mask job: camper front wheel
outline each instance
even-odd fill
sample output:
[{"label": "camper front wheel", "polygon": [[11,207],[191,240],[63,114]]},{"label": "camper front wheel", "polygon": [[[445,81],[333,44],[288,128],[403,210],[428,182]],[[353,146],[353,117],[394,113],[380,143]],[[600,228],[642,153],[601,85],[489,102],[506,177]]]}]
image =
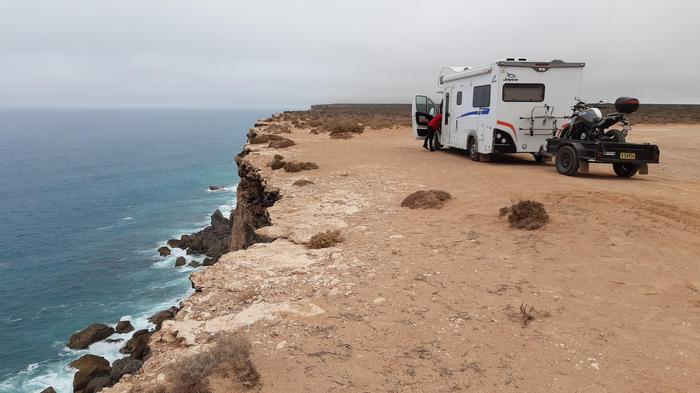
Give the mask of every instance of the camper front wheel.
[{"label": "camper front wheel", "polygon": [[575,175],[578,171],[580,165],[576,151],[572,146],[564,146],[557,151],[556,158],[556,168],[559,173],[564,175],[571,176]]},{"label": "camper front wheel", "polygon": [[472,137],[469,140],[469,150],[468,148],[469,155],[472,161],[477,162],[481,161],[480,160],[480,154],[478,151],[478,147],[477,143],[476,138]]}]

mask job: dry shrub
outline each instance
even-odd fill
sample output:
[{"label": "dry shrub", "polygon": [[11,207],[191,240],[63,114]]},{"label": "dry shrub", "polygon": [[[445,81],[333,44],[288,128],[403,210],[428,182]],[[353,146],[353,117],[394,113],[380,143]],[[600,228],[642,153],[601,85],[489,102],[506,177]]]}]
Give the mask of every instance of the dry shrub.
[{"label": "dry shrub", "polygon": [[281,138],[283,139],[275,140],[271,140],[268,145],[268,147],[273,148],[278,148],[278,149],[290,147],[295,145],[295,143],[293,140],[285,138]]},{"label": "dry shrub", "polygon": [[277,154],[275,154],[271,163],[270,162],[270,167],[274,170],[280,169],[284,167],[285,163],[283,160],[284,156]]},{"label": "dry shrub", "polygon": [[330,134],[330,138],[333,139],[349,139],[353,138],[353,133],[347,132],[342,132],[340,133],[334,133]]},{"label": "dry shrub", "polygon": [[291,133],[290,126],[285,124],[273,124],[266,127],[265,131],[269,133],[277,134],[282,133]]},{"label": "dry shrub", "polygon": [[443,207],[445,202],[451,198],[450,194],[444,191],[438,190],[429,190],[427,191],[421,190],[408,195],[401,203],[401,207],[407,207],[411,209],[425,209],[434,208],[438,209]]},{"label": "dry shrub", "polygon": [[252,388],[259,383],[260,376],[250,358],[251,344],[247,339],[231,335],[220,335],[214,339],[209,350],[181,359],[172,365],[173,369],[172,385],[168,393],[212,393],[209,378],[223,376],[228,384],[227,391]]},{"label": "dry shrub", "polygon": [[364,126],[360,125],[355,122],[349,121],[334,121],[324,125],[324,129],[330,133],[331,135],[335,134],[348,133],[362,133],[364,130]]},{"label": "dry shrub", "polygon": [[311,237],[309,241],[306,245],[307,248],[312,249],[319,249],[331,247],[343,241],[343,238],[339,230],[328,230],[330,231],[321,232],[316,234]]},{"label": "dry shrub", "polygon": [[298,186],[303,186],[316,184],[314,182],[306,179],[301,179],[294,182],[293,185]]},{"label": "dry shrub", "polygon": [[304,170],[308,170],[317,169],[320,167],[316,163],[312,162],[305,162],[293,161],[291,162],[286,162],[284,165],[284,170],[288,172],[298,172]]},{"label": "dry shrub", "polygon": [[510,226],[519,229],[534,230],[542,227],[549,221],[549,217],[542,203],[530,200],[522,200],[513,204],[509,207],[504,207],[499,210],[499,214],[504,217],[507,213]]}]

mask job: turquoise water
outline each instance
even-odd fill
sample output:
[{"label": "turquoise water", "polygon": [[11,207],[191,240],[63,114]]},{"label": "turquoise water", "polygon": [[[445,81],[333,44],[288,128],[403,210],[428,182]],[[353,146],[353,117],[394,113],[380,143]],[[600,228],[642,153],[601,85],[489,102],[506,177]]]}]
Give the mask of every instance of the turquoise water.
[{"label": "turquoise water", "polygon": [[[114,324],[121,318],[131,319],[137,328],[148,326],[144,317],[176,303],[191,291],[188,276],[192,268],[173,268],[175,256],[160,258],[155,250],[168,239],[204,227],[212,211],[218,207],[227,214],[235,203],[236,169],[233,159],[244,143],[247,130],[256,119],[268,116],[273,110],[14,110],[0,112],[0,268],[3,274],[0,291],[0,393],[34,392],[52,384],[60,393],[72,391],[72,372],[66,366],[69,361],[87,352],[100,354],[111,360],[118,358],[119,344],[96,343],[87,351],[71,351],[64,345],[73,332],[95,322]],[[225,190],[216,192],[207,191],[210,184],[226,186]]]}]

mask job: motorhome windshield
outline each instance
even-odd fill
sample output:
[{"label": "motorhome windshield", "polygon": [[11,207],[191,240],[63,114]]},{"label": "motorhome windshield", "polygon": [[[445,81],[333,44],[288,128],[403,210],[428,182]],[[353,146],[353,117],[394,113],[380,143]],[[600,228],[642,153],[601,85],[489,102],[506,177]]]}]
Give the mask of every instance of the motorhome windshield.
[{"label": "motorhome windshield", "polygon": [[508,102],[540,102],[544,101],[545,92],[545,88],[544,84],[507,83],[503,87],[503,101]]}]

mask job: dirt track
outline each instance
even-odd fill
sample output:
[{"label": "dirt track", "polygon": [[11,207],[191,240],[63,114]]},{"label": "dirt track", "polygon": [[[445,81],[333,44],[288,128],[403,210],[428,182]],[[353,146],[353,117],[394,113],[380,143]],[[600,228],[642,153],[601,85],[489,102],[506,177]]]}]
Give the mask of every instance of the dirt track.
[{"label": "dirt track", "polygon": [[[261,373],[262,392],[439,392],[458,391],[481,392],[512,391],[543,392],[692,392],[700,387],[700,191],[699,173],[700,126],[636,126],[630,139],[660,144],[662,165],[650,167],[650,175],[625,179],[615,178],[610,167],[592,165],[590,175],[574,177],[559,176],[551,164],[537,164],[527,156],[495,158],[491,163],[473,163],[464,155],[448,152],[427,153],[406,129],[368,131],[349,140],[336,140],[295,128],[290,136],[298,145],[281,151],[255,145],[247,159],[259,166],[270,185],[281,189],[282,198],[270,210],[273,226],[261,230],[281,240],[228,254],[194,280],[205,288],[186,303],[176,322],[166,327],[141,380],[153,380],[167,359],[181,356],[215,332],[238,331],[244,317],[244,335],[253,342],[253,359]],[[523,197],[544,202],[552,221],[537,231],[513,230],[499,214],[499,209]],[[403,197],[419,189],[445,189],[454,197],[440,210],[412,210],[400,207]],[[340,228],[346,241],[334,248],[318,251],[299,246],[317,231]],[[264,167],[277,152],[289,159],[315,161],[321,169],[291,174]],[[266,321],[252,311],[276,309],[281,311]],[[520,305],[527,305],[534,319],[524,326]],[[291,185],[297,179],[311,179],[316,184],[302,187]],[[234,295],[254,288],[254,295]],[[176,340],[190,347],[173,346]]]},{"label": "dirt track", "polygon": [[[263,391],[534,391],[697,391],[700,381],[700,218],[699,150],[700,128],[688,126],[636,127],[630,139],[660,143],[663,164],[651,168],[648,176],[622,180],[613,176],[610,166],[591,166],[591,174],[572,178],[559,175],[551,165],[538,165],[526,157],[504,157],[489,163],[472,163],[466,156],[447,152],[429,153],[409,137],[409,129],[370,132],[345,142],[294,135],[300,146],[295,155],[316,161],[322,169],[303,176],[323,184],[322,178],[343,175],[341,183],[364,197],[364,208],[348,220],[347,240],[340,248],[368,264],[357,278],[360,284],[349,295],[319,303],[327,313],[304,322],[298,329],[280,331],[274,343],[288,341],[289,349],[255,357],[266,382]],[[509,229],[497,210],[518,198],[531,198],[544,202],[552,220],[543,230],[530,232]],[[402,198],[414,190],[433,188],[449,191],[455,198],[440,210],[412,211],[398,207]],[[543,313],[525,328],[521,325],[519,308],[524,303]]]}]

